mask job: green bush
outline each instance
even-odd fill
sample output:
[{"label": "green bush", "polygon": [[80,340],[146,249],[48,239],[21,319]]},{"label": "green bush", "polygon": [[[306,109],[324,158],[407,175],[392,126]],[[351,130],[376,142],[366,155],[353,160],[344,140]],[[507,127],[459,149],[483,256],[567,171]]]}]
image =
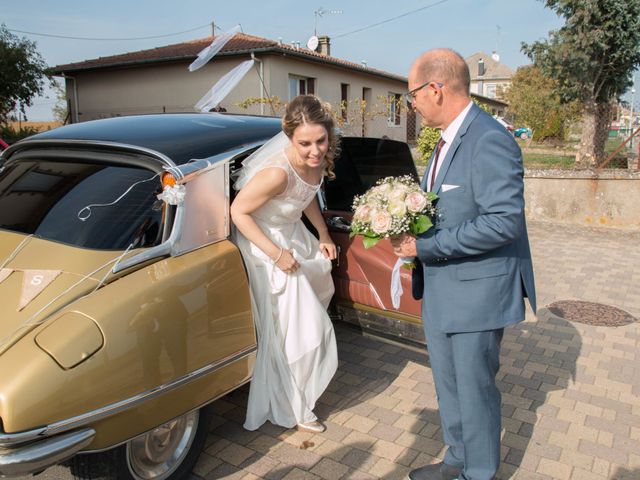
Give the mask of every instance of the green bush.
[{"label": "green bush", "polygon": [[34,127],[23,127],[15,131],[11,126],[7,125],[0,125],[0,136],[3,140],[9,144],[12,144],[18,141],[35,134],[39,133],[38,129]]},{"label": "green bush", "polygon": [[440,138],[440,130],[435,128],[427,127],[423,127],[421,130],[417,140],[417,148],[420,155],[416,162],[417,164],[426,166]]}]

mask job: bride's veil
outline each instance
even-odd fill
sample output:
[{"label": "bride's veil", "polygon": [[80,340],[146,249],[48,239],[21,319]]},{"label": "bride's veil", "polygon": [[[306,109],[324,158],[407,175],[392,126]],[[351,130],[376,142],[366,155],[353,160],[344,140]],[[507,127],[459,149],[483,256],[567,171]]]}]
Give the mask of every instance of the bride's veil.
[{"label": "bride's veil", "polygon": [[234,185],[234,190],[239,190],[245,186],[253,176],[261,170],[269,166],[277,157],[291,142],[284,132],[280,132],[268,141],[262,146],[248,157],[242,163],[242,167],[239,172]]}]

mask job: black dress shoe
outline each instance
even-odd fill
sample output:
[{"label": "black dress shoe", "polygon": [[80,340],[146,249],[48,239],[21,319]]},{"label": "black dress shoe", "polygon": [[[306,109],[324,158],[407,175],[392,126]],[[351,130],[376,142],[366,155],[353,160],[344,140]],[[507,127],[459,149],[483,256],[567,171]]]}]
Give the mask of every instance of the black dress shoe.
[{"label": "black dress shoe", "polygon": [[409,474],[409,478],[412,480],[456,480],[461,472],[461,468],[446,464],[442,462],[435,464],[428,465],[412,470]]}]

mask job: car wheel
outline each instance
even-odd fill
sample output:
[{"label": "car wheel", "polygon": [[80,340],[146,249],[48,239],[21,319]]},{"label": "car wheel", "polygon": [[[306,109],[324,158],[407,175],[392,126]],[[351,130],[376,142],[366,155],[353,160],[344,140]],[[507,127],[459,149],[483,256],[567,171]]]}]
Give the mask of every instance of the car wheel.
[{"label": "car wheel", "polygon": [[525,140],[528,138],[528,134],[526,132],[522,132],[519,136],[520,139]]},{"label": "car wheel", "polygon": [[184,415],[162,425],[114,449],[104,452],[76,456],[70,460],[70,471],[75,479],[92,480],[177,480],[188,478],[204,446],[208,431],[210,416],[209,410],[205,408]]}]

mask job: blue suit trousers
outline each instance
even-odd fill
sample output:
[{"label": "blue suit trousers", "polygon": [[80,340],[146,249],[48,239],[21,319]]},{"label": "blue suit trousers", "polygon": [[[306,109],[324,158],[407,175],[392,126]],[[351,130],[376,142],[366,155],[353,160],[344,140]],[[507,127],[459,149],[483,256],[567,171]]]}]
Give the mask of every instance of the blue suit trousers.
[{"label": "blue suit trousers", "polygon": [[464,468],[460,480],[490,480],[494,478],[500,464],[501,400],[501,395],[495,383],[496,375],[499,369],[499,352],[504,329],[458,333],[443,333],[427,320],[423,322],[429,355],[429,359],[433,373],[440,412],[444,441],[449,447],[444,458],[444,463]]}]

